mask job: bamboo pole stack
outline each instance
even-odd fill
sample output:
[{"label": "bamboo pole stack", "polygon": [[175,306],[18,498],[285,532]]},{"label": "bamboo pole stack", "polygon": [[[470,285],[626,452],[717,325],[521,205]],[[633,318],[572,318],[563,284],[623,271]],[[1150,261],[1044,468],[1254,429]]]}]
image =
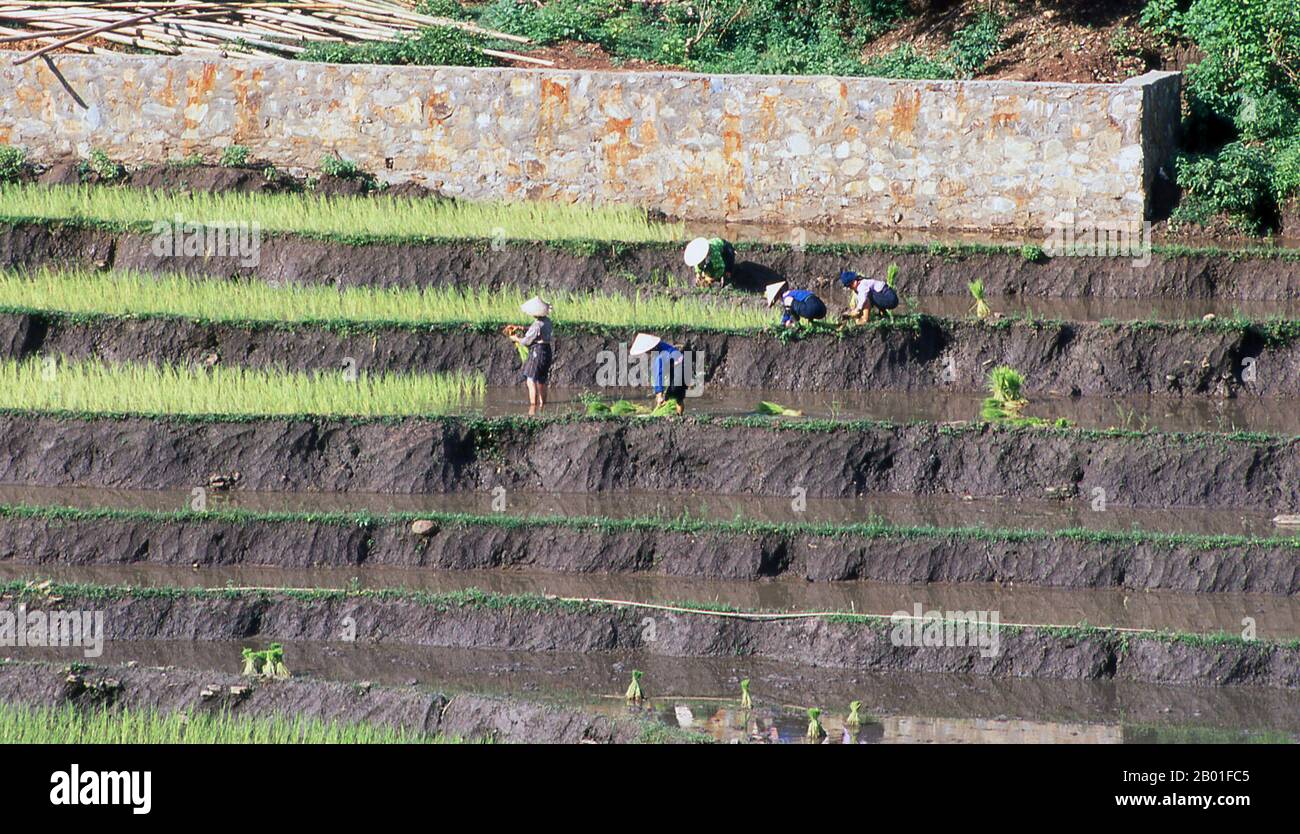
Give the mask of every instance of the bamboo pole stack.
[{"label": "bamboo pole stack", "polygon": [[[87,53],[118,47],[169,55],[246,56],[292,58],[313,42],[352,43],[367,41],[390,41],[428,27],[451,27],[492,40],[526,44],[527,38],[487,29],[468,22],[424,15],[386,0],[235,0],[231,2],[187,2],[183,0],[144,0],[140,2],[73,2],[67,0],[0,0],[0,44],[31,42],[41,45],[32,51],[18,54],[12,63],[20,64],[60,48]],[[503,50],[480,48],[480,52],[497,58],[545,66],[554,65],[550,61]]]}]

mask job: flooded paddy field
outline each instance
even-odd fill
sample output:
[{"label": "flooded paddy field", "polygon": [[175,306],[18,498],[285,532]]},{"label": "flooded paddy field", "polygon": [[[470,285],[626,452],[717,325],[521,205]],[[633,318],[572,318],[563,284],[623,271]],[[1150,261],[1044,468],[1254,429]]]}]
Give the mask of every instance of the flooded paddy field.
[{"label": "flooded paddy field", "polygon": [[[1166,687],[1135,683],[989,679],[941,674],[880,676],[840,670],[793,667],[746,659],[666,659],[640,655],[547,654],[490,650],[434,649],[291,641],[284,646],[297,682],[332,681],[408,691],[445,693],[451,700],[480,698],[505,717],[512,711],[503,701],[527,701],[604,717],[638,717],[731,743],[806,742],[807,707],[821,707],[829,744],[843,742],[846,728],[853,743],[1064,743],[1295,742],[1300,736],[1300,702],[1293,693],[1249,688]],[[131,675],[169,677],[197,689],[217,680],[234,679],[244,643],[160,643],[106,644],[103,656],[92,661],[132,689]],[[62,664],[86,659],[69,649],[23,649],[18,660]],[[625,706],[622,696],[632,669],[642,670],[648,704]],[[850,701],[860,701],[861,726],[849,729],[844,723]],[[744,711],[739,704],[739,681],[749,680],[754,709]],[[0,691],[13,667],[0,666]],[[273,681],[260,688],[269,693],[279,684]]]},{"label": "flooded paddy field", "polygon": [[1146,631],[1237,633],[1248,618],[1260,639],[1300,639],[1300,597],[1236,593],[1196,594],[1120,589],[1071,590],[1039,587],[936,583],[913,585],[865,581],[817,583],[787,579],[762,581],[714,580],[643,574],[600,575],[477,570],[444,571],[362,565],[292,569],[261,566],[81,565],[45,564],[37,566],[0,562],[0,582],[43,582],[150,588],[187,588],[408,589],[440,594],[477,589],[500,595],[532,595],[579,599],[599,599],[670,605],[687,599],[746,610],[795,613],[825,611],[888,617],[894,613],[996,611],[1004,625],[1036,624],[1066,627],[1085,625]]}]

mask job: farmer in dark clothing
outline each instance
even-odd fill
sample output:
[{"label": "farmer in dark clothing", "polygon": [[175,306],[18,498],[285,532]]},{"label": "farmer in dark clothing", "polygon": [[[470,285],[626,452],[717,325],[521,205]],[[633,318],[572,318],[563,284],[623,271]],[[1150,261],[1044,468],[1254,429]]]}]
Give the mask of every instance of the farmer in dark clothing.
[{"label": "farmer in dark clothing", "polygon": [[853,296],[850,310],[845,312],[843,316],[864,323],[869,321],[872,310],[888,311],[898,307],[899,299],[895,290],[884,281],[862,277],[851,271],[841,271],[840,276],[841,284],[853,292]]},{"label": "farmer in dark clothing", "polygon": [[675,404],[675,409],[678,414],[682,414],[688,387],[685,369],[685,355],[681,350],[651,334],[638,333],[629,351],[629,356],[636,357],[653,352],[651,363],[651,379],[656,398],[656,407],[671,399]]},{"label": "farmer in dark clothing", "polygon": [[553,326],[549,316],[551,305],[537,296],[521,305],[521,311],[533,317],[534,321],[523,336],[511,335],[513,341],[529,350],[523,369],[529,396],[530,414],[535,414],[544,408],[550,371],[553,360],[552,345]]},{"label": "farmer in dark clothing", "polygon": [[769,307],[781,304],[783,312],[782,325],[788,327],[796,326],[802,320],[821,320],[827,315],[827,308],[820,298],[808,290],[788,289],[788,282],[782,281],[767,286],[765,293]]}]

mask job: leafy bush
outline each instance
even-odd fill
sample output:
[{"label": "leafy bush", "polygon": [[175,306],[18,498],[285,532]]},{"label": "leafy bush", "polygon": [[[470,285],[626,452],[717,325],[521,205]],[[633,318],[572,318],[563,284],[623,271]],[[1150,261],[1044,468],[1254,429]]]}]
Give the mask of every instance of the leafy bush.
[{"label": "leafy bush", "polygon": [[910,44],[903,44],[889,53],[866,62],[864,74],[881,78],[934,80],[953,79],[956,74],[952,66],[941,61],[930,58],[918,52]]},{"label": "leafy bush", "polygon": [[1185,143],[1191,152],[1177,160],[1177,181],[1186,192],[1174,218],[1204,224],[1224,215],[1240,229],[1259,232],[1273,224],[1279,204],[1300,188],[1296,149],[1300,136],[1300,6],[1293,0],[1149,0],[1142,13],[1141,25],[1167,38],[1184,38],[1198,46],[1205,58],[1187,69],[1185,76],[1189,112]]},{"label": "leafy bush", "polygon": [[236,144],[232,144],[223,149],[220,158],[220,165],[227,167],[239,167],[243,166],[248,162],[250,151],[248,147]]},{"label": "leafy bush", "polygon": [[1255,233],[1261,231],[1273,215],[1273,168],[1266,150],[1261,147],[1235,142],[1227,145],[1217,154],[1183,154],[1177,158],[1175,164],[1177,183],[1186,191],[1174,218],[1182,221],[1202,223],[1216,215],[1225,215],[1241,230]]},{"label": "leafy bush", "polygon": [[632,0],[554,0],[538,5],[528,0],[495,0],[479,15],[482,25],[527,36],[542,45],[568,40],[596,43],[615,57],[640,59],[684,66],[701,72],[787,74],[812,73],[859,75],[868,74],[858,54],[863,45],[907,11],[907,0],[703,0],[645,3]]},{"label": "leafy bush", "polygon": [[9,182],[19,180],[26,170],[27,157],[25,152],[22,148],[5,145],[0,145],[0,182]]},{"label": "leafy bush", "polygon": [[463,31],[447,27],[422,28],[415,36],[403,36],[387,42],[364,42],[352,44],[313,42],[298,56],[299,60],[345,64],[424,65],[451,66],[488,66],[496,63],[478,49],[476,39]]},{"label": "leafy bush", "polygon": [[127,172],[123,165],[111,159],[106,152],[100,149],[94,149],[86,160],[82,161],[78,167],[79,175],[83,178],[93,174],[102,181],[111,182],[124,178]]},{"label": "leafy bush", "polygon": [[320,165],[320,169],[324,174],[342,179],[371,180],[371,175],[361,170],[354,162],[347,160],[335,153],[331,153],[322,158]]},{"label": "leafy bush", "polygon": [[973,22],[957,30],[946,53],[948,59],[961,74],[967,76],[975,75],[983,69],[990,58],[1002,49],[1002,34],[1007,19],[997,14],[986,10],[980,12]]},{"label": "leafy bush", "polygon": [[423,15],[460,20],[468,19],[471,15],[458,0],[422,0],[416,7],[416,12]]}]

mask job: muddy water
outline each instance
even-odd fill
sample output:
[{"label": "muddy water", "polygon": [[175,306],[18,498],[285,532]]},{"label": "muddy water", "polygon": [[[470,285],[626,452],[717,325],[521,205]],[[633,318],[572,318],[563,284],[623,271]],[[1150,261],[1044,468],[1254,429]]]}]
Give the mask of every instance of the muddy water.
[{"label": "muddy water", "polygon": [[[1295,529],[1275,527],[1271,514],[1201,509],[1157,509],[1111,508],[1095,512],[1089,499],[1070,501],[986,498],[966,500],[958,496],[875,493],[847,499],[806,498],[801,504],[785,498],[756,496],[648,493],[550,494],[528,492],[505,495],[504,515],[629,518],[682,518],[727,521],[736,519],[769,522],[846,523],[878,520],[899,526],[968,527],[1051,530],[1077,528],[1105,531],[1133,530],[1214,535],[1292,536]],[[350,493],[210,491],[207,497],[208,510],[233,509],[267,512],[458,512],[487,515],[497,511],[492,492],[411,495]],[[0,504],[179,511],[190,508],[193,497],[190,492],[14,485],[0,485]]]},{"label": "muddy water", "polygon": [[[1051,420],[1064,418],[1082,428],[1139,430],[1232,432],[1249,431],[1289,435],[1300,435],[1300,400],[1251,398],[1245,399],[1168,398],[1145,396],[1109,397],[1073,397],[1047,394],[1033,396],[1024,414]],[[983,393],[860,391],[813,392],[770,391],[759,389],[710,388],[706,384],[701,396],[687,399],[687,412],[725,417],[752,416],[761,401],[771,401],[802,412],[800,419],[951,422],[980,420]],[[472,411],[490,416],[524,415],[528,413],[527,389],[521,386],[489,386],[482,402]],[[556,388],[550,390],[547,413],[559,415],[584,412],[580,389]],[[626,398],[634,402],[651,403],[644,390],[611,390],[603,395],[606,400]]]},{"label": "muddy water", "polygon": [[1067,626],[1086,625],[1206,633],[1222,631],[1240,633],[1244,617],[1254,619],[1257,636],[1263,639],[1300,638],[1300,598],[1239,594],[1190,595],[1167,592],[1128,592],[1121,590],[1074,590],[978,585],[901,585],[865,582],[809,583],[790,579],[755,582],[702,580],[650,575],[574,575],[497,571],[444,571],[378,567],[287,569],[251,566],[186,568],[151,564],[81,566],[0,564],[0,581],[52,580],[69,583],[169,587],[401,588],[445,592],[474,588],[506,594],[525,593],[649,603],[719,603],[748,609],[851,612],[888,616],[895,612],[968,611],[996,611],[1001,623]]},{"label": "muddy water", "polygon": [[[629,712],[621,697],[633,667],[646,673],[641,684],[651,703],[640,709],[664,722],[727,741],[802,742],[807,726],[806,707],[818,706],[831,743],[842,741],[848,702],[860,699],[863,724],[851,740],[859,743],[1002,742],[1074,742],[1298,740],[1300,736],[1300,694],[1273,690],[1224,687],[1164,687],[1131,683],[983,679],[953,675],[868,675],[742,659],[672,659],[633,655],[537,653],[286,642],[286,663],[294,674],[348,682],[425,686],[448,692],[473,691],[543,699],[613,714]],[[242,643],[111,643],[93,663],[118,665],[129,663],[230,672],[239,670]],[[6,649],[16,659],[52,659],[87,662],[80,650]],[[739,680],[749,678],[755,709],[748,714],[738,708]]]},{"label": "muddy water", "polygon": [[[1300,318],[1300,298],[1281,301],[1236,301],[1229,299],[1146,298],[1133,299],[1061,298],[1048,299],[1011,296],[988,296],[986,300],[994,314],[1031,316],[1041,319],[1081,322],[1110,320],[1119,321],[1189,321],[1202,319],[1207,313],[1223,319],[1241,316],[1257,321],[1280,318],[1291,319]],[[969,296],[908,296],[905,287],[902,291],[903,304],[899,308],[904,312],[947,317],[969,317],[972,300]]]}]

